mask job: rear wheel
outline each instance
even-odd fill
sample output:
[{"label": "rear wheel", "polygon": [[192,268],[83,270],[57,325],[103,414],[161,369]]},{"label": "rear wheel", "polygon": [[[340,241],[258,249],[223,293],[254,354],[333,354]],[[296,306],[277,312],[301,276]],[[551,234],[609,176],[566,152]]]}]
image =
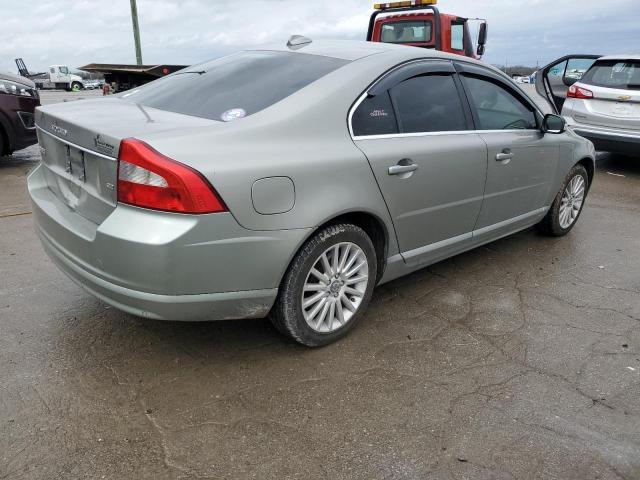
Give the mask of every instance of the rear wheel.
[{"label": "rear wheel", "polygon": [[357,324],[363,315],[371,298],[377,274],[377,264],[374,246],[368,235],[360,228],[351,224],[338,224],[324,228],[311,238],[296,255],[283,280],[277,301],[271,316],[272,321],[279,330],[301,344],[312,347],[326,345],[342,337]]},{"label": "rear wheel", "polygon": [[581,213],[587,193],[589,184],[589,179],[586,169],[581,165],[577,164],[568,173],[552,205],[544,219],[538,224],[538,228],[542,233],[552,236],[562,236],[566,234],[573,228]]}]

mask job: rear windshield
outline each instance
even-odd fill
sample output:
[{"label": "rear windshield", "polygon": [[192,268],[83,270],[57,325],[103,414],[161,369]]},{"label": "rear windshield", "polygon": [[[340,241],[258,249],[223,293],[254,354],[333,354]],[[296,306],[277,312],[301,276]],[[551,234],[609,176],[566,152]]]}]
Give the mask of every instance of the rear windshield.
[{"label": "rear windshield", "polygon": [[432,38],[432,24],[428,21],[399,21],[395,22],[389,22],[382,24],[380,41],[384,43],[414,43],[431,42]]},{"label": "rear windshield", "polygon": [[275,51],[247,51],[207,62],[158,80],[124,94],[121,99],[168,111],[216,120],[229,121],[248,116],[267,108],[349,62],[345,60],[323,56]]},{"label": "rear windshield", "polygon": [[629,89],[640,90],[640,60],[631,61],[607,60],[605,61],[597,61],[582,77],[581,82],[593,85],[621,89]]}]

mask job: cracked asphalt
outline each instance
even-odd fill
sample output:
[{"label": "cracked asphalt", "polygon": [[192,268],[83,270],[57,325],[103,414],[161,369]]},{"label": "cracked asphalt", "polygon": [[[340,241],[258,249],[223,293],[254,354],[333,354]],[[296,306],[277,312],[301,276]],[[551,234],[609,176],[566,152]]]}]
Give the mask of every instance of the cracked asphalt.
[{"label": "cracked asphalt", "polygon": [[[34,233],[24,178],[36,161],[37,148],[31,147],[0,162],[0,479],[318,479],[640,479],[640,160],[600,155],[595,181],[579,223],[566,238],[546,238],[528,230],[451,259],[377,289],[365,320],[345,340],[325,348],[309,350],[285,340],[264,320],[188,324],[143,320],[120,312],[97,301],[61,274],[46,257]],[[68,98],[63,94],[44,94],[44,102]]]}]

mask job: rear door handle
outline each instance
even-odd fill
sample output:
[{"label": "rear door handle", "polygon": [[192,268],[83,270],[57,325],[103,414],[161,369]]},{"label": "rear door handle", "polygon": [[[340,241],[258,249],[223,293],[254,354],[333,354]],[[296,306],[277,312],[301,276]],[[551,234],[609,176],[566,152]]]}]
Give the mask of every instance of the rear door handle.
[{"label": "rear door handle", "polygon": [[510,160],[512,159],[514,155],[511,151],[510,149],[506,148],[499,153],[495,156],[496,161],[503,161]]},{"label": "rear door handle", "polygon": [[392,166],[388,168],[388,175],[400,175],[406,173],[412,172],[418,169],[418,165],[412,163],[410,164],[400,164]]}]

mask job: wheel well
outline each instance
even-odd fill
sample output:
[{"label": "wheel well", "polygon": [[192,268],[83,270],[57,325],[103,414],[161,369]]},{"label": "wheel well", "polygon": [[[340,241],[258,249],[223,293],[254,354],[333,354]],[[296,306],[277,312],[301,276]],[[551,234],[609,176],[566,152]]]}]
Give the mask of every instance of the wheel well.
[{"label": "wheel well", "polygon": [[9,153],[11,146],[9,140],[8,135],[1,123],[0,125],[0,156],[2,156]]},{"label": "wheel well", "polygon": [[386,265],[386,261],[388,245],[388,232],[383,222],[378,218],[370,213],[360,212],[351,212],[339,216],[332,219],[319,226],[317,231],[327,226],[340,223],[348,223],[353,224],[363,229],[371,239],[376,253],[377,263],[377,276],[376,283],[381,279]]},{"label": "wheel well", "polygon": [[578,162],[576,163],[581,165],[586,169],[588,176],[589,183],[589,187],[591,186],[594,176],[595,173],[594,168],[594,164],[591,158],[584,158]]}]

